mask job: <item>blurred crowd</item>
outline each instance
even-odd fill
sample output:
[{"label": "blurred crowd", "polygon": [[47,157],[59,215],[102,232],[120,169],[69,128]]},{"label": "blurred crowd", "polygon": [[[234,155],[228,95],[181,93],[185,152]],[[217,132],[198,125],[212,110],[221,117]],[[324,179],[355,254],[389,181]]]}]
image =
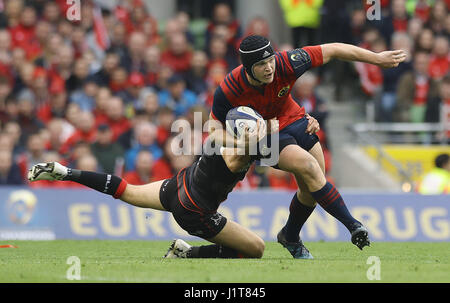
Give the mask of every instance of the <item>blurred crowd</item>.
[{"label": "blurred crowd", "polygon": [[[351,65],[352,70],[347,73],[338,73],[337,82],[342,83],[342,79],[356,71],[355,75],[361,90],[367,100],[374,102],[376,110],[376,122],[439,122],[442,118],[446,121],[450,122],[450,117],[442,117],[441,106],[445,105],[450,108],[450,77],[449,73],[450,59],[449,47],[450,25],[450,16],[448,12],[450,5],[450,0],[380,0],[380,15],[368,18],[373,11],[368,3],[365,7],[354,6],[350,11],[348,24],[339,25],[339,29],[347,29],[341,39],[358,46],[377,52],[392,49],[404,49],[408,55],[407,60],[394,69],[382,69],[376,66],[364,63],[356,63]],[[442,134],[450,140],[450,133]],[[436,141],[442,141],[440,137]]]},{"label": "blurred crowd", "polygon": [[[216,2],[203,33],[192,32],[190,14],[181,10],[163,22],[158,22],[142,0],[121,0],[112,10],[100,7],[93,1],[81,1],[80,20],[68,20],[67,15],[68,5],[66,0],[0,0],[0,184],[27,184],[26,175],[29,168],[36,163],[55,161],[74,168],[115,174],[134,184],[142,184],[171,177],[178,170],[192,163],[195,155],[176,155],[171,147],[178,143],[170,128],[175,120],[183,119],[194,126],[194,112],[202,112],[202,123],[208,119],[215,89],[227,73],[240,64],[236,50],[242,38],[250,34],[258,34],[271,38],[268,20],[255,16],[244,29],[227,2]],[[434,121],[439,114],[439,104],[450,102],[449,95],[448,61],[450,20],[447,13],[448,3],[441,1],[412,1],[400,0],[382,1],[382,21],[367,21],[365,1],[349,1],[350,5],[337,0],[321,2],[317,9],[329,9],[320,23],[306,29],[309,44],[336,41],[352,43],[376,51],[392,48],[403,48],[409,52],[408,62],[393,70],[381,70],[373,66],[358,63],[353,69],[359,76],[361,87],[366,94],[377,97],[381,118],[391,121]],[[321,123],[322,129],[319,135],[324,149],[327,171],[332,167],[326,132],[326,119],[328,112],[326,104],[316,93],[322,70],[317,73],[308,72],[298,80],[292,91],[293,98]],[[265,187],[296,190],[296,182],[291,175],[275,169],[252,166],[246,177],[238,186],[242,189]],[[28,185],[35,187],[78,187],[76,183],[39,181]],[[332,19],[329,11],[339,2],[346,11]],[[304,37],[305,25],[292,25],[294,37]],[[275,45],[277,51],[303,46],[296,39],[292,44]],[[331,73],[342,79],[342,68],[334,67]],[[332,30],[338,31],[334,37],[314,35],[318,32],[331,34]],[[322,31],[326,25],[330,30]]]}]

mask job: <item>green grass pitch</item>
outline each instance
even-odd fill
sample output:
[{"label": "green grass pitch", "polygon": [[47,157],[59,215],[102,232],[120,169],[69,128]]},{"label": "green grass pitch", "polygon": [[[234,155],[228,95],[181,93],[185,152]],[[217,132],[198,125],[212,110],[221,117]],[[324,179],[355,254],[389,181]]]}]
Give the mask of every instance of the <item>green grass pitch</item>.
[{"label": "green grass pitch", "polygon": [[[162,259],[171,241],[82,241],[59,240],[55,241],[1,241],[0,245],[13,244],[19,248],[0,248],[0,282],[98,282],[102,283],[115,282],[183,282],[187,283],[208,282],[280,282],[287,283],[310,282],[446,282],[450,282],[450,242],[432,243],[402,242],[392,243],[386,242],[372,243],[372,246],[361,251],[348,242],[309,242],[307,246],[316,259],[312,260],[294,260],[285,249],[275,242],[267,242],[264,257],[260,259]],[[66,263],[69,256],[77,256],[81,262],[81,281],[71,281],[66,279],[66,274],[71,265]],[[380,280],[368,280],[366,273],[373,264],[366,264],[369,256],[377,256],[380,260]],[[196,245],[207,242],[190,242]]]}]

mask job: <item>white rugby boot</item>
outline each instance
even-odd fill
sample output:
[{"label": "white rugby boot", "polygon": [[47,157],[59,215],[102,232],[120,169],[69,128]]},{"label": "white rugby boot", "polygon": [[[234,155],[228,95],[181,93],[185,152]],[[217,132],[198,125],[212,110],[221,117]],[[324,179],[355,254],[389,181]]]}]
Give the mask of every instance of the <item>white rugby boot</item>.
[{"label": "white rugby boot", "polygon": [[58,180],[62,180],[66,177],[68,172],[68,168],[64,166],[57,162],[51,162],[47,163],[40,163],[33,166],[28,172],[28,180],[32,182],[39,180],[52,180],[50,181]]},{"label": "white rugby boot", "polygon": [[172,243],[164,257],[165,258],[188,258],[188,254],[192,247],[191,245],[180,239],[175,239]]}]

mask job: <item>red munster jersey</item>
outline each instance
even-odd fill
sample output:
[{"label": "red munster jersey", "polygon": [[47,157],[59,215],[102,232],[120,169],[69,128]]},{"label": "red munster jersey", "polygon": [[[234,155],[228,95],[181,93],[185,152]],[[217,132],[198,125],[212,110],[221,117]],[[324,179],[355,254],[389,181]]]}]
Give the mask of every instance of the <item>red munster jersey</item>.
[{"label": "red munster jersey", "polygon": [[305,110],[296,103],[290,94],[295,81],[310,68],[322,65],[323,61],[322,51],[320,46],[310,46],[289,51],[275,52],[275,67],[274,80],[270,83],[259,87],[253,86],[248,82],[244,68],[241,64],[227,75],[216,90],[213,103],[211,114],[213,118],[225,124],[226,115],[230,109],[239,106],[248,106],[260,113],[265,120],[276,118],[279,120],[279,129],[282,129],[305,115]]}]

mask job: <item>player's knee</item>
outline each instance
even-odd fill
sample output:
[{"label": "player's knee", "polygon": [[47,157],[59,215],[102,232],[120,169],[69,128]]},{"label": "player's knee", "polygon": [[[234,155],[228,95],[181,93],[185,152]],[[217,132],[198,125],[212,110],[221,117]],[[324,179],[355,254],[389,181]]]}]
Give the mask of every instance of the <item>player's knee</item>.
[{"label": "player's knee", "polygon": [[253,258],[262,258],[265,248],[265,244],[263,240],[259,238],[257,240],[252,243],[251,256]]},{"label": "player's knee", "polygon": [[313,158],[308,158],[308,159],[301,161],[297,161],[293,162],[293,173],[300,176],[303,179],[311,178],[313,179],[317,177],[321,172],[320,166],[319,165],[317,161]]}]

